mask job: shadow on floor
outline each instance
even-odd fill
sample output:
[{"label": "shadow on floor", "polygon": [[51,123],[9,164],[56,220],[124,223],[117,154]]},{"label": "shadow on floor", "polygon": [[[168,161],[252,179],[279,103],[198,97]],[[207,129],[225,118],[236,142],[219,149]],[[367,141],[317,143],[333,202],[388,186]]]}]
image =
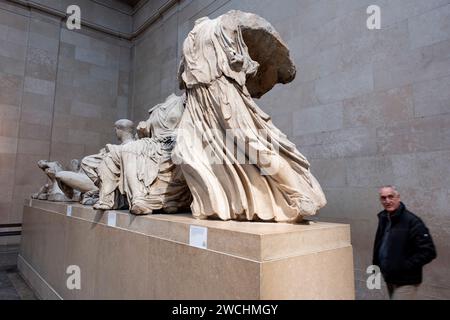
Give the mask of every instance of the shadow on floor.
[{"label": "shadow on floor", "polygon": [[19,273],[17,267],[17,258],[19,250],[18,246],[4,245],[0,247],[0,300],[36,300],[37,298],[29,286],[25,282]]}]

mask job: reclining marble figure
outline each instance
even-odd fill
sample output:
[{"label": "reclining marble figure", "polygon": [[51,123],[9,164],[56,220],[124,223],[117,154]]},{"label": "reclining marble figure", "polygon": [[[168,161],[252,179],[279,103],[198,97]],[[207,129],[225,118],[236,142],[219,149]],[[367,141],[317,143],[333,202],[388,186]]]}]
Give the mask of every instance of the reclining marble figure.
[{"label": "reclining marble figure", "polygon": [[100,188],[99,193],[99,201],[94,205],[94,209],[105,210],[113,209],[115,202],[114,192],[118,191],[127,198],[131,214],[149,214],[156,210],[161,209],[168,213],[173,213],[181,209],[188,208],[191,202],[191,195],[179,167],[173,163],[171,157],[176,135],[176,130],[184,110],[184,98],[172,94],[164,102],[150,109],[148,120],[139,124],[137,129],[139,139],[122,145],[107,145],[105,154],[97,169]]},{"label": "reclining marble figure", "polygon": [[[66,196],[64,192],[60,188],[57,182],[56,177],[59,172],[65,171],[64,167],[57,161],[39,160],[38,163],[38,167],[44,171],[48,178],[48,182],[43,186],[41,187],[39,191],[31,196],[32,199],[46,200],[58,202],[79,201],[80,197],[79,192],[72,193],[72,196]],[[78,160],[75,159],[71,161],[71,170],[76,170],[78,165]]]},{"label": "reclining marble figure", "polygon": [[[86,205],[93,205],[98,201],[100,181],[98,175],[98,167],[101,162],[108,152],[103,148],[96,154],[84,157],[81,162],[81,167],[76,171],[61,171],[56,174],[56,179],[61,189],[69,198],[73,192],[81,192],[81,198],[80,203]],[[120,144],[123,145],[134,140],[134,124],[131,120],[125,119],[117,120],[114,125],[116,136]],[[120,198],[120,194],[116,194],[116,205],[113,209],[118,209],[122,207],[123,203]]]},{"label": "reclining marble figure", "polygon": [[[237,11],[231,11],[215,19],[200,18],[184,42],[182,60],[179,71],[180,87],[186,90],[186,109],[179,126],[179,133],[173,159],[179,163],[193,197],[191,208],[194,216],[201,219],[212,217],[228,220],[295,222],[301,221],[303,217],[313,215],[326,204],[325,196],[319,184],[310,171],[310,164],[281,131],[274,126],[270,117],[257,106],[252,97],[260,97],[278,83],[287,83],[295,79],[296,69],[289,55],[289,51],[277,32],[266,20],[254,14]],[[243,164],[235,150],[235,146],[246,160]],[[231,139],[234,143],[231,147],[227,142]]]}]

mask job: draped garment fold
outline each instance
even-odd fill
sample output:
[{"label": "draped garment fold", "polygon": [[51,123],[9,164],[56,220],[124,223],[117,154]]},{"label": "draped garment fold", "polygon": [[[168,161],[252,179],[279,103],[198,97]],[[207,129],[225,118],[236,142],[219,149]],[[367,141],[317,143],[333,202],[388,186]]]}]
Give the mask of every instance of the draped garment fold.
[{"label": "draped garment fold", "polygon": [[184,43],[182,64],[180,69],[181,79],[185,86],[187,95],[186,109],[180,123],[178,135],[173,157],[180,165],[193,197],[191,208],[194,216],[201,218],[212,216],[225,220],[257,220],[287,222],[301,221],[304,216],[313,215],[326,204],[326,199],[319,184],[310,171],[310,164],[281,131],[274,126],[269,116],[262,111],[252,99],[245,86],[245,78],[256,71],[258,64],[252,60],[244,43],[239,25],[235,24],[224,15],[214,20],[206,18],[200,19]]}]

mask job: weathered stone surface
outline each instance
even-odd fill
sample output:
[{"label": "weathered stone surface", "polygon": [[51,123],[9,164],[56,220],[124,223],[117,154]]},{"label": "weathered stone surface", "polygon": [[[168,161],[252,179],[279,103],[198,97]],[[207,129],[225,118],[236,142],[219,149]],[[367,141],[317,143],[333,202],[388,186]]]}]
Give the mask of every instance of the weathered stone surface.
[{"label": "weathered stone surface", "polygon": [[229,19],[234,19],[241,29],[244,42],[247,45],[250,57],[259,63],[259,69],[255,76],[249,76],[246,86],[253,98],[259,98],[267,92],[271,90],[275,84],[280,83],[285,84],[290,82],[295,78],[296,72],[295,66],[289,55],[289,50],[281,37],[271,24],[264,19],[254,14],[237,11],[233,11]]},{"label": "weathered stone surface", "polygon": [[44,160],[40,160],[38,163],[39,168],[44,171],[48,178],[48,183],[43,186],[39,191],[31,196],[32,199],[46,200],[58,202],[64,202],[71,201],[71,198],[66,197],[58,185],[56,178],[57,173],[64,170],[62,166],[59,162],[52,162]]},{"label": "weathered stone surface", "polygon": [[[304,217],[315,215],[327,202],[319,184],[310,171],[310,163],[281,132],[269,121],[270,117],[256,105],[251,96],[259,96],[272,88],[275,83],[292,81],[296,71],[285,46],[280,47],[279,36],[267,21],[253,14],[233,10],[214,19],[206,17],[198,19],[183,45],[183,56],[179,71],[180,88],[186,88],[186,111],[181,121],[173,158],[180,166],[193,197],[191,208],[194,216],[199,219],[213,217],[225,220],[271,221],[280,222],[300,222]],[[256,30],[261,28],[273,36],[258,40],[264,45],[253,49],[259,52],[253,54],[246,44],[245,30]],[[269,51],[273,46],[276,52],[271,52],[273,59],[269,62],[264,55],[257,57],[260,51]],[[261,70],[261,82],[250,84],[252,77]],[[254,86],[249,95],[247,86]]]},{"label": "weathered stone surface", "polygon": [[[175,144],[178,125],[182,117],[184,109],[184,98],[172,94],[164,102],[153,107],[149,111],[149,118],[145,121],[139,123],[136,134],[139,139],[133,142],[130,136],[127,140],[118,135],[121,145],[114,145],[108,144],[98,155],[83,159],[83,163],[87,166],[84,170],[99,187],[99,201],[94,205],[94,209],[107,210],[121,207],[121,199],[118,194],[127,198],[131,214],[148,214],[161,209],[168,213],[173,213],[188,207],[191,202],[191,194],[179,166],[172,161],[172,151]],[[120,128],[116,122],[117,132],[123,132],[123,137],[130,133],[125,132],[125,128]],[[134,128],[127,125],[128,131]]]}]

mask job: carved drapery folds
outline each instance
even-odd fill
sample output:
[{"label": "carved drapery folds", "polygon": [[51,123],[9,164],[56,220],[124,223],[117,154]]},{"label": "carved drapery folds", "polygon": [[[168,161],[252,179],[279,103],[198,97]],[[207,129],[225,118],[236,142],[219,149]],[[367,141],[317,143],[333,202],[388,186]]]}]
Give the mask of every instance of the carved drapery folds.
[{"label": "carved drapery folds", "polygon": [[171,95],[162,103],[150,109],[148,120],[140,123],[137,128],[136,139],[132,138],[125,121],[120,129],[116,122],[116,131],[121,145],[109,144],[97,154],[82,159],[80,171],[58,174],[58,181],[67,194],[74,190],[80,191],[85,204],[94,204],[95,209],[104,210],[122,208],[127,205],[133,214],[148,214],[161,209],[168,213],[184,210],[189,206],[195,218],[204,219],[211,217],[226,220],[297,222],[308,216],[316,214],[326,203],[325,196],[318,182],[310,172],[310,164],[291,141],[272,123],[271,117],[261,110],[253,99],[261,97],[279,83],[289,83],[295,78],[296,68],[290,57],[288,48],[271,24],[257,15],[238,11],[231,11],[215,19],[203,18],[197,20],[194,27],[185,40],[178,76],[180,88],[186,91],[182,97]]}]

